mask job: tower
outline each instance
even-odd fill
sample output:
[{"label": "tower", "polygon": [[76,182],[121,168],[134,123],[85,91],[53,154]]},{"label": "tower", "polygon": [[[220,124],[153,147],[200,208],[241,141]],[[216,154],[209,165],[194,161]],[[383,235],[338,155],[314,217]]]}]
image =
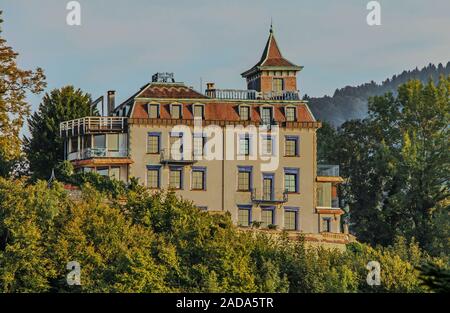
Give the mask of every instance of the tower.
[{"label": "tower", "polygon": [[298,66],[289,61],[282,56],[275,38],[272,25],[271,25],[267,42],[260,60],[257,64],[250,69],[242,73],[242,77],[246,78],[247,84],[247,89],[265,93],[268,92],[273,92],[296,91],[297,89],[296,74],[304,67]]}]

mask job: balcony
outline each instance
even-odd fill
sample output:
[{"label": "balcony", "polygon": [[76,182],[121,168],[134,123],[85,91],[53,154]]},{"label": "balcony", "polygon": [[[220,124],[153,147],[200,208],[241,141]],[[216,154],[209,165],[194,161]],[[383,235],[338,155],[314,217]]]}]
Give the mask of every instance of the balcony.
[{"label": "balcony", "polygon": [[79,136],[77,135],[100,133],[106,133],[125,132],[127,124],[127,118],[123,117],[114,117],[110,116],[106,117],[102,116],[95,116],[93,117],[85,117],[68,121],[62,122],[60,124],[60,134],[62,137]]},{"label": "balcony", "polygon": [[317,176],[324,176],[335,177],[339,177],[339,165],[318,165],[317,168]]},{"label": "balcony", "polygon": [[262,204],[273,204],[286,203],[288,200],[288,194],[286,191],[282,190],[265,191],[260,189],[252,189],[251,192],[251,199],[253,203]]},{"label": "balcony", "polygon": [[276,100],[287,101],[300,100],[300,96],[299,91],[279,91],[263,92],[259,92],[255,90],[249,90],[227,89],[210,89],[205,91],[205,95],[208,97],[217,99],[242,100]]},{"label": "balcony", "polygon": [[169,149],[161,149],[160,154],[160,163],[166,165],[170,164],[175,165],[188,165],[196,163],[197,161],[194,157],[194,153],[190,153],[187,158],[185,153],[180,151],[180,152],[176,151],[172,151]]},{"label": "balcony", "polygon": [[80,151],[72,152],[68,154],[67,159],[70,161],[78,160],[82,160],[94,158],[124,158],[128,157],[128,151],[126,150],[110,151],[105,148],[87,148]]}]

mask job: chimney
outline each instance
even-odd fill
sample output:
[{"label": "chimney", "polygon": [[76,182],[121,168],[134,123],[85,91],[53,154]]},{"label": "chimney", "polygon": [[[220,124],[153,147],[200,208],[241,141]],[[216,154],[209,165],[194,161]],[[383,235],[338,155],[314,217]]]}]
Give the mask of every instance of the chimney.
[{"label": "chimney", "polygon": [[210,82],[206,84],[206,88],[207,86],[206,90],[214,90],[215,88],[215,83]]},{"label": "chimney", "polygon": [[115,91],[113,90],[111,90],[107,92],[107,116],[111,116],[113,109],[114,111],[115,105]]}]

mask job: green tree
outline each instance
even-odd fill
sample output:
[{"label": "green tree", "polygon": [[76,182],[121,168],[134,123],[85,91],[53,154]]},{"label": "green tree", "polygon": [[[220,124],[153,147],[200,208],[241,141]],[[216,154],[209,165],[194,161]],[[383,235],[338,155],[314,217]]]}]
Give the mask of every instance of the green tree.
[{"label": "green tree", "polygon": [[38,109],[28,120],[30,132],[30,138],[25,138],[24,147],[25,151],[30,164],[30,170],[35,179],[48,179],[53,168],[64,159],[64,152],[63,139],[60,137],[59,128],[61,122],[90,115],[90,108],[91,98],[89,94],[83,92],[79,89],[76,89],[72,86],[66,86],[59,89],[54,89],[50,93],[46,93]]},{"label": "green tree", "polygon": [[409,239],[416,238],[422,247],[434,254],[449,254],[448,234],[449,224],[448,207],[450,167],[449,117],[450,113],[450,77],[442,77],[437,85],[431,81],[426,85],[414,80],[400,86],[397,98],[390,93],[369,99],[369,117],[364,120],[348,121],[340,127],[329,158],[341,165],[341,174],[347,178],[343,186],[343,199],[350,204],[352,228],[359,239],[374,244],[391,245],[397,235],[402,235]]},{"label": "green tree", "polygon": [[45,87],[45,77],[42,69],[38,68],[34,71],[20,69],[17,65],[16,59],[18,55],[7,43],[5,39],[1,36],[1,25],[3,21],[1,18],[2,11],[0,11],[0,176],[8,176],[14,166],[16,160],[21,157],[21,140],[19,135],[25,120],[30,113],[30,106],[26,101],[26,93],[29,92],[36,94],[40,93]]}]

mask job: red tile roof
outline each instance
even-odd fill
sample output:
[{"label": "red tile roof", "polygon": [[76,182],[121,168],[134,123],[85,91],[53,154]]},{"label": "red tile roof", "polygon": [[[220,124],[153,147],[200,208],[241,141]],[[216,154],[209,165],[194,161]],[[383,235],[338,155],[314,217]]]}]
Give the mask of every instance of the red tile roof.
[{"label": "red tile roof", "polygon": [[147,86],[142,92],[137,95],[137,98],[160,98],[183,99],[204,99],[208,97],[182,84],[178,83],[152,83]]},{"label": "red tile roof", "polygon": [[274,34],[271,28],[267,42],[260,60],[257,64],[247,71],[242,74],[245,78],[248,72],[252,72],[259,67],[267,66],[282,67],[292,67],[297,69],[300,67],[285,59],[282,55],[277,43]]},{"label": "red tile roof", "polygon": [[[240,118],[238,110],[238,104],[227,102],[214,101],[212,102],[205,103],[205,120],[216,121],[240,121]],[[138,100],[135,104],[135,107],[133,113],[132,118],[149,118],[147,102]],[[299,122],[313,122],[314,119],[305,104],[297,105],[297,114]],[[274,105],[274,117],[275,121],[280,122],[286,121],[283,106],[279,105]],[[251,112],[250,121],[255,122],[261,122],[259,111],[260,104],[250,104]],[[171,119],[170,110],[170,103],[160,103],[160,119]],[[182,105],[182,119],[193,119],[192,110],[192,103],[184,103]]]}]

